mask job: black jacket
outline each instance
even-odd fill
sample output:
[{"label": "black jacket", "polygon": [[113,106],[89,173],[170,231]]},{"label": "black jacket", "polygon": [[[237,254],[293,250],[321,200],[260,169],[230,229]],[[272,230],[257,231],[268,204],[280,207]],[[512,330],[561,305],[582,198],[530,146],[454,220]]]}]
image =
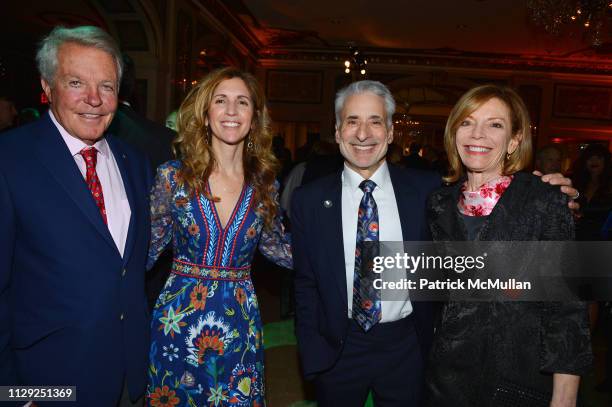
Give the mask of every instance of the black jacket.
[{"label": "black jacket", "polygon": [[[444,308],[432,348],[427,379],[431,406],[476,406],[480,407],[504,405],[494,398],[499,396],[500,389],[517,388],[547,398],[552,393],[552,373],[563,373],[581,375],[588,371],[592,363],[588,316],[585,304],[576,302],[450,302]],[[478,233],[477,241],[501,241],[574,240],[574,223],[565,198],[558,187],[550,186],[531,174],[517,173]],[[468,241],[465,226],[457,207],[461,186],[460,182],[433,192],[428,203],[428,218],[433,239],[437,241]]]}]

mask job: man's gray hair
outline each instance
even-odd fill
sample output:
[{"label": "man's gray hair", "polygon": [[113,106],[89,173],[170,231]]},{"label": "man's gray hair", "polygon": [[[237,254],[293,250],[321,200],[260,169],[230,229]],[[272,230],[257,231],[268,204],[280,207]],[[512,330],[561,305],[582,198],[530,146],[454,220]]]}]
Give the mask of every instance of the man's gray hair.
[{"label": "man's gray hair", "polygon": [[392,125],[393,115],[395,113],[396,103],[389,89],[385,85],[378,81],[365,80],[354,82],[336,93],[335,106],[336,128],[339,129],[341,125],[341,113],[347,98],[355,94],[368,93],[374,94],[383,98],[385,107],[387,128],[390,129]]},{"label": "man's gray hair", "polygon": [[107,53],[113,57],[115,61],[117,69],[117,80],[120,84],[123,71],[123,65],[122,56],[118,46],[114,39],[106,32],[99,27],[91,26],[81,26],[73,28],[67,28],[59,26],[53,29],[40,43],[36,56],[39,73],[44,80],[50,84],[53,84],[58,66],[58,52],[60,47],[66,43],[72,43],[88,47],[93,47],[101,50]]}]

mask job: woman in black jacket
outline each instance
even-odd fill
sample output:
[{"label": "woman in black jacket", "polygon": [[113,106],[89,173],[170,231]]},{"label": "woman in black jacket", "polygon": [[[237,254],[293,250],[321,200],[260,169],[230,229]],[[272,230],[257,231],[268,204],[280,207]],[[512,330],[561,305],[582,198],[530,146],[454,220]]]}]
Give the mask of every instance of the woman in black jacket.
[{"label": "woman in black jacket", "polygon": [[[590,368],[592,361],[586,305],[575,302],[466,302],[450,301],[444,307],[432,350],[427,379],[431,406],[440,407],[448,406],[459,407],[516,406],[575,407],[580,376]],[[534,175],[519,172],[527,167],[531,158],[531,139],[528,113],[520,97],[511,89],[495,85],[485,85],[474,88],[463,95],[450,114],[445,131],[445,144],[452,172],[446,180],[452,184],[433,193],[428,206],[428,216],[433,239],[439,241],[487,241],[574,240],[574,227],[565,196],[556,188],[542,182]]]}]

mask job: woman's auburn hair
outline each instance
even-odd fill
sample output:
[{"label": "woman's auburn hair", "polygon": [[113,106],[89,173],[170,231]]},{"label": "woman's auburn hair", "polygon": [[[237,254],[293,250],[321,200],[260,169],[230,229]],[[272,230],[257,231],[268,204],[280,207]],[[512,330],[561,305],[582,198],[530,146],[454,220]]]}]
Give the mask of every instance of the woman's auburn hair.
[{"label": "woman's auburn hair", "polygon": [[210,142],[211,134],[205,123],[215,90],[222,81],[234,78],[241,79],[249,91],[253,105],[253,117],[250,131],[246,139],[253,143],[253,149],[243,148],[243,162],[244,182],[254,189],[254,202],[261,204],[260,210],[266,227],[270,228],[278,211],[277,192],[275,185],[275,177],[279,164],[272,151],[272,138],[269,128],[270,120],[266,105],[265,96],[258,82],[253,75],[232,67],[227,67],[213,71],[199,81],[183,101],[177,113],[177,136],[173,143],[173,151],[183,164],[177,174],[177,183],[186,187],[191,194],[202,193],[207,199],[218,201],[219,197],[213,197],[207,187],[208,180],[217,163]]},{"label": "woman's auburn hair", "polygon": [[508,175],[513,174],[526,168],[530,165],[532,157],[532,140],[529,113],[522,99],[515,91],[508,87],[494,84],[487,84],[472,88],[462,96],[452,109],[446,124],[444,136],[444,144],[447,152],[450,170],[449,175],[443,178],[446,183],[453,183],[463,178],[465,170],[456,145],[456,134],[459,127],[466,118],[488,101],[494,98],[498,99],[506,105],[509,111],[511,122],[511,137],[518,138],[519,143],[516,150],[509,157],[504,160],[502,171],[502,175]]}]

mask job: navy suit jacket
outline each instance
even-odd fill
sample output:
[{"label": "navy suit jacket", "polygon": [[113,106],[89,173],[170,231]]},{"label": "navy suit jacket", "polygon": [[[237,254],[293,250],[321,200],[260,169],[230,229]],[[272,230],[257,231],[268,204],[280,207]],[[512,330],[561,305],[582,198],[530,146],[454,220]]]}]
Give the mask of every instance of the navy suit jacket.
[{"label": "navy suit jacket", "polygon": [[131,210],[131,215],[125,251],[122,258],[81,174],[63,139],[48,114],[36,122],[16,129],[0,136],[0,282],[0,385],[77,385],[77,406],[115,406],[126,378],[132,398],[142,395],[145,387],[149,342],[149,319],[144,288],[144,275],[150,232],[150,222],[148,198],[152,178],[149,164],[144,156],[110,135],[106,137],[120,171]]},{"label": "navy suit jacket", "polygon": [[[319,373],[331,368],[340,355],[349,325],[343,238],[341,198],[342,194],[341,173],[337,172],[299,188],[295,191],[292,201],[292,231],[295,280],[296,314],[296,332],[305,378],[312,379]],[[440,179],[438,175],[426,171],[403,169],[388,164],[399,213],[403,237],[405,241],[431,240],[425,216],[425,207],[428,194],[440,185]],[[427,358],[433,334],[433,308],[431,304],[413,302],[413,314],[422,356]],[[332,205],[324,205],[324,201],[330,201]]]}]

